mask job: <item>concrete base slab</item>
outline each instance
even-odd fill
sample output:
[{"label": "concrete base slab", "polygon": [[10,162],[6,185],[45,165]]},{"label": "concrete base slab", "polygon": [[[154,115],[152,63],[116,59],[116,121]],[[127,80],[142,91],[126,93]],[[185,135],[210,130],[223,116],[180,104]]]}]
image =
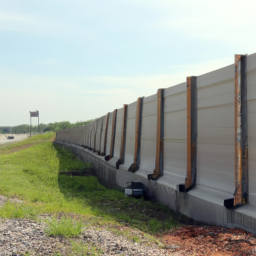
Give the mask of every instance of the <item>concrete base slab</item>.
[{"label": "concrete base slab", "polygon": [[113,157],[108,161],[108,164],[116,169],[119,169],[115,167],[117,167],[117,164],[119,160],[119,158]]}]

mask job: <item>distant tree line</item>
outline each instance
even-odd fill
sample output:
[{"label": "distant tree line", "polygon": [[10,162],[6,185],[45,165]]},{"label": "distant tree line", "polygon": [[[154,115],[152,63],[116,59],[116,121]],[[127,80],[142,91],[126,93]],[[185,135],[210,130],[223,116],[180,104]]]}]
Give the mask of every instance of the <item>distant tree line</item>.
[{"label": "distant tree line", "polygon": [[[56,132],[62,130],[85,125],[87,123],[91,121],[79,121],[75,123],[71,123],[68,121],[64,121],[62,122],[58,122],[46,124],[40,123],[39,126],[39,133],[50,131]],[[7,134],[11,133],[16,134],[29,133],[30,131],[30,126],[27,124],[21,124],[23,125],[19,125],[10,127],[0,127],[0,134]],[[32,129],[31,132],[33,133],[37,133],[38,131],[38,126],[36,125],[32,125],[31,128]]]}]

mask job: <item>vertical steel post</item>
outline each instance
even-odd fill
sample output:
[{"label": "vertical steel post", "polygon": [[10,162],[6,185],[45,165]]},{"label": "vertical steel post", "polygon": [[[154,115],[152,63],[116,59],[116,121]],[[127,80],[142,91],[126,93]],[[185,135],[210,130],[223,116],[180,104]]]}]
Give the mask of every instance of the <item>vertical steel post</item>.
[{"label": "vertical steel post", "polygon": [[246,70],[246,55],[235,55],[235,78],[234,82],[235,90],[235,100],[234,98],[235,106],[235,190],[233,198],[227,199],[224,200],[224,206],[227,208],[231,208],[235,206],[239,206],[248,203],[248,145],[247,136],[248,132],[247,107],[247,93]]},{"label": "vertical steel post", "polygon": [[121,143],[120,154],[120,164],[123,164],[124,162],[124,156],[125,148],[126,134],[126,130],[127,114],[127,106],[125,103],[123,106],[123,114],[122,131]]},{"label": "vertical steel post", "polygon": [[157,94],[157,125],[156,144],[156,152],[155,165],[155,169],[153,173],[148,175],[148,179],[156,179],[161,175],[163,174],[163,147],[164,127],[164,89],[158,89]]},{"label": "vertical steel post", "polygon": [[109,160],[113,157],[114,153],[114,147],[115,139],[116,123],[117,110],[116,109],[113,111],[112,124],[111,140],[110,149],[110,153]]},{"label": "vertical steel post", "polygon": [[109,117],[109,113],[107,113],[106,118],[105,127],[104,142],[104,150],[102,155],[105,156],[106,154],[106,147],[107,137],[108,127]]},{"label": "vertical steel post", "polygon": [[234,206],[242,205],[248,202],[248,148],[247,135],[248,131],[247,120],[247,97],[246,74],[246,55],[235,55],[235,137],[236,135],[235,142],[235,185],[234,202]]},{"label": "vertical steel post", "polygon": [[197,153],[197,98],[196,81],[196,77],[194,76],[190,76],[192,77],[187,77],[187,173],[185,181],[185,184],[180,184],[179,187],[179,191],[181,192],[185,192],[192,188],[195,184],[196,183]]},{"label": "vertical steel post", "polygon": [[129,169],[129,171],[134,172],[138,170],[139,169],[140,155],[140,143],[141,131],[142,113],[143,97],[141,97],[137,99],[136,117],[135,130],[135,138],[134,157],[134,164],[131,165]]}]

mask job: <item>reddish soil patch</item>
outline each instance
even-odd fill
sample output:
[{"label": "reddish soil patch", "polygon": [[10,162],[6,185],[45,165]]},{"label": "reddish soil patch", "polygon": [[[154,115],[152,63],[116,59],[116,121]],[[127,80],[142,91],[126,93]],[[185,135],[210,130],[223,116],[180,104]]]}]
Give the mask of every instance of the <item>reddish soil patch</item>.
[{"label": "reddish soil patch", "polygon": [[219,256],[237,256],[256,255],[256,236],[241,229],[229,229],[218,227],[205,227],[187,226],[185,227],[179,228],[171,232],[163,237],[163,240],[167,247],[171,248],[175,255],[195,255],[202,256],[200,255]]}]

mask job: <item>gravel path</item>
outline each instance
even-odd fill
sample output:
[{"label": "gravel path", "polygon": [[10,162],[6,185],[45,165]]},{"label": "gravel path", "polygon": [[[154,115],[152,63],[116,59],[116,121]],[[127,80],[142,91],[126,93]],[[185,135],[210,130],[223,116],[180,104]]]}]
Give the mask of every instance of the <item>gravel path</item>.
[{"label": "gravel path", "polygon": [[[71,252],[70,250],[71,246],[70,239],[66,239],[50,237],[44,232],[46,225],[42,222],[38,222],[27,219],[8,219],[6,220],[0,219],[0,256],[4,256],[8,255],[17,256],[25,255],[27,253],[31,253],[28,255],[56,255],[56,253],[60,253],[60,255],[70,255]],[[103,255],[173,255],[165,249],[161,249],[155,244],[147,240],[147,238],[142,239],[142,243],[133,243],[130,239],[120,236],[114,234],[110,231],[104,228],[98,229],[100,228],[88,227],[79,238],[73,240],[86,244],[90,247],[98,247],[103,253]],[[94,253],[90,253],[86,255],[94,255]],[[71,254],[72,256],[77,254]]]}]

